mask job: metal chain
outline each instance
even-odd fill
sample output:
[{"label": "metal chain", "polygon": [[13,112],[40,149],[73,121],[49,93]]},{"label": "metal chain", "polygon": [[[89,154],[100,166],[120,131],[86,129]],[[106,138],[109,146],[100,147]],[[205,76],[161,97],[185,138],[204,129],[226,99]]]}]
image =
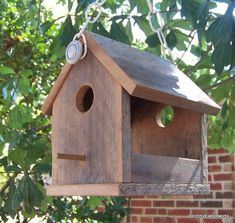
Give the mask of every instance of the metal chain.
[{"label": "metal chain", "polygon": [[[82,26],[81,30],[74,36],[73,40],[79,39],[83,33],[86,28],[87,28],[88,24],[93,24],[98,20],[101,15],[103,11],[103,7],[102,9],[103,4],[108,0],[96,0],[96,1],[90,4],[89,5],[86,10],[85,13],[85,21]],[[93,18],[88,15],[90,14],[92,9],[97,12],[97,15]]]},{"label": "metal chain", "polygon": [[[88,25],[89,24],[93,24],[98,20],[101,15],[103,11],[103,4],[108,0],[96,0],[96,1],[88,5],[88,6],[85,12],[85,21],[82,26],[82,27],[78,33],[74,35],[73,40],[67,47],[66,50],[65,54],[67,62],[67,63],[72,64],[74,64],[86,57],[87,53],[87,43],[86,36],[83,34]],[[96,12],[96,16],[94,17],[90,16]]]},{"label": "metal chain", "polygon": [[[165,37],[163,31],[164,22],[163,19],[158,10],[154,10],[152,2],[152,0],[146,0],[147,4],[148,4],[149,10],[148,16],[150,28],[151,28],[153,32],[157,33],[157,35],[161,44],[162,52],[165,59],[166,57],[166,52],[167,52],[173,62],[173,56],[171,51],[167,44],[166,38]],[[157,20],[158,20],[160,28],[155,28],[152,19],[152,15],[155,15]]]}]

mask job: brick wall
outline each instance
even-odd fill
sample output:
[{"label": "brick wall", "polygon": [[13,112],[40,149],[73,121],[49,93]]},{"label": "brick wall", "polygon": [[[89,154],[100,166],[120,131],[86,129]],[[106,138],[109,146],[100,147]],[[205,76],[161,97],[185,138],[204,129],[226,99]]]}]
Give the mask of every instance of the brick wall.
[{"label": "brick wall", "polygon": [[217,150],[209,150],[208,163],[209,161],[209,174],[208,179],[211,186],[211,192],[209,195],[179,196],[159,196],[137,197],[131,198],[130,203],[131,209],[131,213],[125,222],[162,223],[235,223],[234,213],[235,205],[234,194],[235,190],[234,175],[234,155],[227,152],[221,149]]}]

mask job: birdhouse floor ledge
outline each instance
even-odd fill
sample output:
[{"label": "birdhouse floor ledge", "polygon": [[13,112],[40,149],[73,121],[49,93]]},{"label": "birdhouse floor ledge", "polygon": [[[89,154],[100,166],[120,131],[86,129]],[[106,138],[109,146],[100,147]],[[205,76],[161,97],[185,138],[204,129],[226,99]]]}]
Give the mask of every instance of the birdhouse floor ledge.
[{"label": "birdhouse floor ledge", "polygon": [[159,184],[147,184],[125,183],[115,183],[113,184],[89,184],[67,185],[53,185],[47,186],[47,195],[52,196],[72,196],[75,194],[82,196],[87,196],[85,195],[94,196],[125,196],[148,195],[157,195],[155,194],[164,195],[170,195],[175,194],[173,195],[202,194],[209,194],[210,190],[209,185],[197,184],[163,184],[165,183]]}]

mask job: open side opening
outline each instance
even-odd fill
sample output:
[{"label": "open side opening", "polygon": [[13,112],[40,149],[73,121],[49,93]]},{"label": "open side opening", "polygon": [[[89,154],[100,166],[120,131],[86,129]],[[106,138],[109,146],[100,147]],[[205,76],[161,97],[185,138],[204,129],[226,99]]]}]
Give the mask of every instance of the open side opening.
[{"label": "open side opening", "polygon": [[131,158],[132,182],[141,183],[141,182],[148,183],[158,182],[171,183],[202,183],[201,146],[201,114],[199,113],[146,100],[134,97],[131,97]]}]

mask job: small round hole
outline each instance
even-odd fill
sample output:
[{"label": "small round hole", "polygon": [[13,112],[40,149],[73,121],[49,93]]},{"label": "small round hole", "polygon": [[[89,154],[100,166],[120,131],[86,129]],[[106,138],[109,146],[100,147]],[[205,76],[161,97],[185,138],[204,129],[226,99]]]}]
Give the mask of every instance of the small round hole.
[{"label": "small round hole", "polygon": [[78,110],[83,113],[88,111],[91,107],[93,103],[94,97],[94,93],[91,87],[86,85],[87,86],[82,86],[79,90],[76,96],[76,105]]},{"label": "small round hole", "polygon": [[170,123],[172,123],[174,116],[174,111],[172,107],[170,106],[165,106],[162,110],[157,113],[156,118],[156,122],[158,126],[163,128],[167,127]]}]

